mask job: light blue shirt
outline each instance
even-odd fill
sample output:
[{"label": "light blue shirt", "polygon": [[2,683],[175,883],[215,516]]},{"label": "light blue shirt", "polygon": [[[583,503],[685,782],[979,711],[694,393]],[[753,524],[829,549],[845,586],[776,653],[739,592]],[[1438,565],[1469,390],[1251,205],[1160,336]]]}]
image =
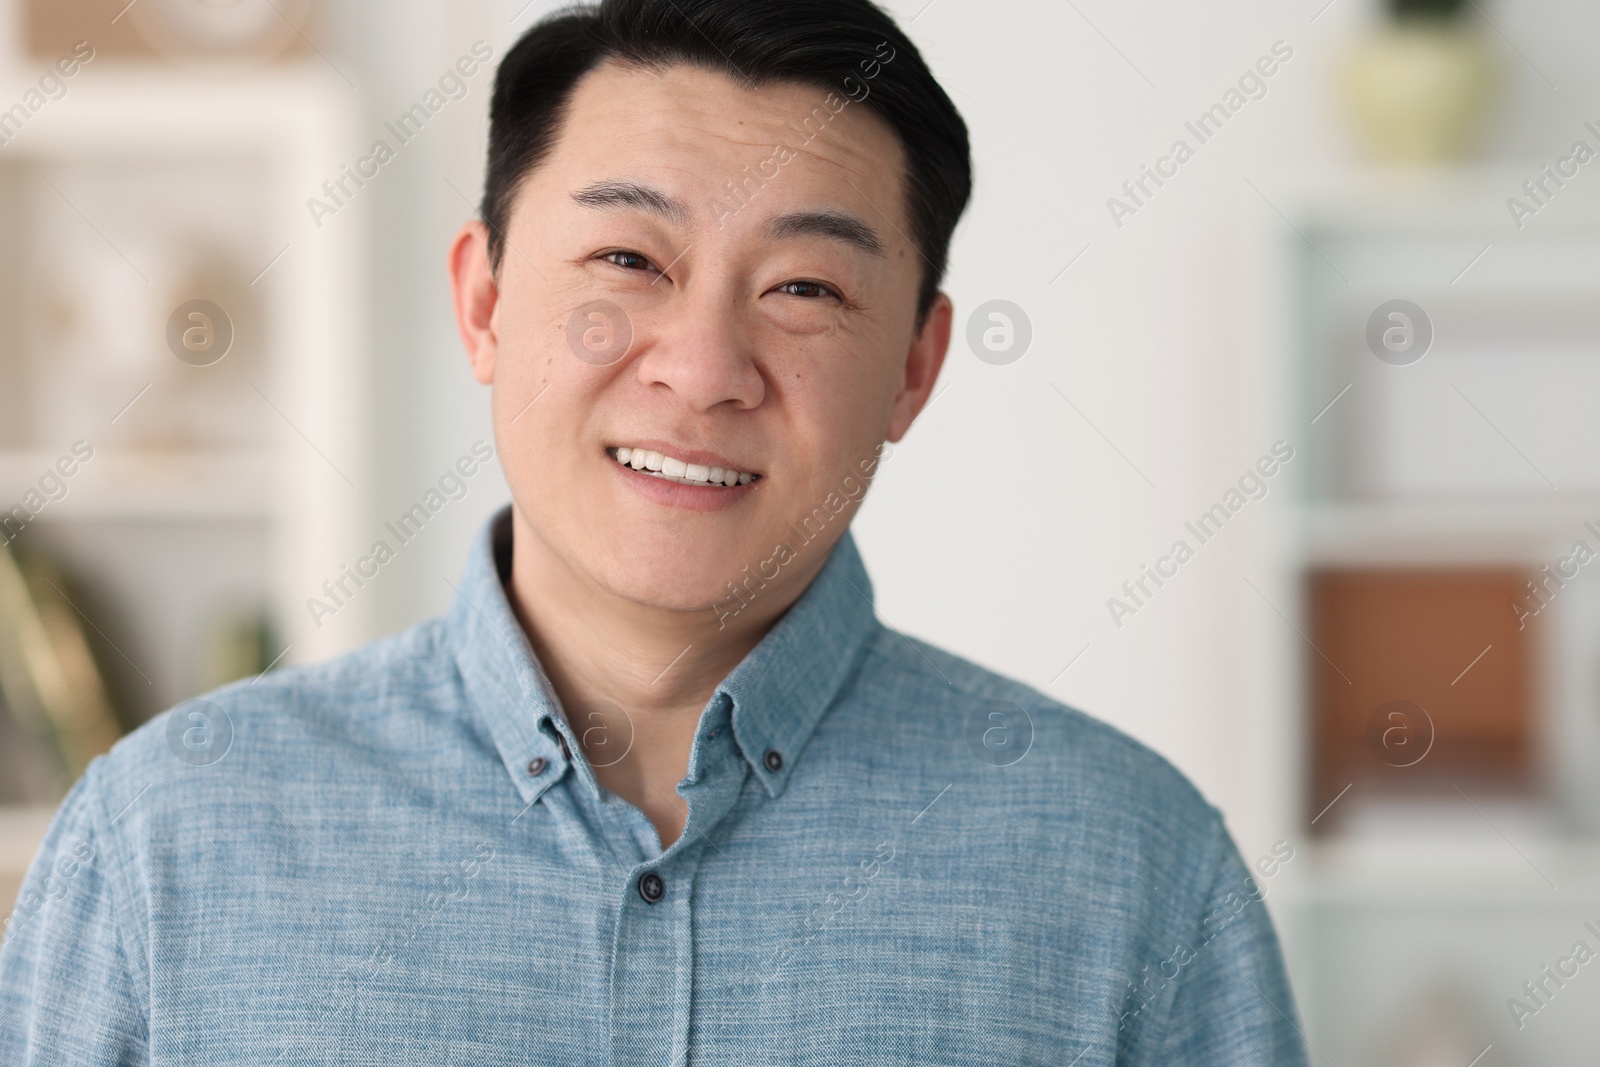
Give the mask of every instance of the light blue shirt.
[{"label": "light blue shirt", "polygon": [[576,738],[586,722],[568,723],[508,604],[509,511],[500,512],[478,540],[450,614],[331,662],[232,685],[152,720],[93,763],[62,805],[27,879],[0,955],[0,1064],[206,1065],[851,1064],[1296,1065],[1305,1063],[1293,1005],[1267,911],[1218,814],[1167,762],[1113,729],[1026,688],[879,625],[866,572],[848,535],[807,592],[717,689],[700,718],[680,794],[688,826],[666,851],[640,810],[602,789]]}]

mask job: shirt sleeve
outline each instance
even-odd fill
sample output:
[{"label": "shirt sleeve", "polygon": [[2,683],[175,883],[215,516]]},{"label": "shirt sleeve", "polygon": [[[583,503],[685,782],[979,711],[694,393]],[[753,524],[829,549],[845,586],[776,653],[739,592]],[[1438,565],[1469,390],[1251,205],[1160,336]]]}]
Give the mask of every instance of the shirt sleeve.
[{"label": "shirt sleeve", "polygon": [[1231,838],[1218,819],[1215,829],[1221,841],[1214,878],[1201,913],[1193,918],[1173,960],[1182,968],[1157,1062],[1199,1067],[1255,1067],[1303,1067],[1307,1063],[1304,1041],[1278,943],[1265,903],[1266,886],[1250,876]]},{"label": "shirt sleeve", "polygon": [[32,863],[0,944],[0,1062],[17,1067],[67,1063],[98,1067],[131,1067],[148,1063],[146,998],[130,964],[126,927],[119,919],[115,870],[105,834],[100,833],[93,764],[62,803]]}]

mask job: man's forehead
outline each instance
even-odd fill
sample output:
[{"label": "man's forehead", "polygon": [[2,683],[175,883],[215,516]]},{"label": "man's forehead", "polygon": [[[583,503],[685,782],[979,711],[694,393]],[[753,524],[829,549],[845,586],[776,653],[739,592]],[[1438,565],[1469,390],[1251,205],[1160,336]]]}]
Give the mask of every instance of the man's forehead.
[{"label": "man's forehead", "polygon": [[725,183],[772,181],[787,170],[797,185],[821,185],[855,192],[886,212],[898,209],[904,174],[904,154],[891,128],[868,108],[839,91],[794,81],[775,81],[751,88],[722,73],[686,64],[651,69],[611,59],[586,75],[575,87],[554,156],[567,155],[573,163],[614,169],[625,161],[632,169],[658,160],[669,180],[676,165],[694,169],[677,175],[680,195],[723,196]]},{"label": "man's forehead", "polygon": [[[799,80],[775,79],[756,85],[742,83],[726,73],[686,62],[647,66],[612,57],[602,62],[580,79],[573,92],[574,110],[585,103],[605,105],[626,97],[631,108],[648,111],[676,113],[686,121],[727,122],[777,127],[804,117],[814,108],[823,108],[830,93],[840,102],[848,99],[842,89],[831,89]],[[886,126],[883,132],[892,138]]]}]

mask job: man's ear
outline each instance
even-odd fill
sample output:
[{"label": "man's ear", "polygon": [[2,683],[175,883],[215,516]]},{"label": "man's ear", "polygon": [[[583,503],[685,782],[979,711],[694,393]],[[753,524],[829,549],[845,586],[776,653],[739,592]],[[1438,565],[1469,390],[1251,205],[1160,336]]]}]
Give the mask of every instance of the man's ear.
[{"label": "man's ear", "polygon": [[931,306],[920,331],[913,340],[907,356],[903,382],[894,399],[887,436],[889,441],[898,442],[909,429],[916,417],[927,403],[945,358],[951,335],[953,311],[952,301],[941,291]]},{"label": "man's ear", "polygon": [[463,225],[452,244],[448,261],[456,321],[476,380],[482,384],[492,384],[497,351],[496,312],[498,304],[498,288],[489,260],[487,227],[480,221],[472,220]]}]

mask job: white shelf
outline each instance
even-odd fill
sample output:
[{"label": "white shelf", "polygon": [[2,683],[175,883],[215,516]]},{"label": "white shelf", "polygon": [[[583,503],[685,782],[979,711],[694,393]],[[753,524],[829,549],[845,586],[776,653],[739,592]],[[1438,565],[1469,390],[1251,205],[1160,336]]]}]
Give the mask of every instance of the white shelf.
[{"label": "white shelf", "polygon": [[[51,122],[30,122],[6,148],[7,159],[97,159],[119,155],[150,159],[212,158],[228,155],[283,159],[282,144],[301,149],[309,132],[314,137],[328,127],[328,113],[345,110],[357,102],[357,93],[319,59],[280,64],[254,71],[236,71],[205,80],[199,92],[194,72],[137,62],[97,59],[70,83],[70,94],[51,106]],[[12,96],[20,94],[37,75],[30,66],[22,79],[14,76]]]},{"label": "white shelf", "polygon": [[1296,888],[1298,900],[1312,905],[1345,908],[1443,908],[1447,907],[1572,908],[1575,896],[1600,899],[1600,842],[1521,831],[1501,825],[1505,837],[1476,815],[1446,833],[1400,833],[1366,836],[1342,836],[1313,846]]},{"label": "white shelf", "polygon": [[1600,548],[1600,536],[1585,528],[1590,521],[1600,528],[1600,498],[1550,494],[1496,498],[1438,498],[1433,500],[1318,503],[1299,508],[1305,561],[1315,565],[1409,565],[1454,564],[1469,565],[1522,564],[1537,567],[1568,551],[1577,539]]},{"label": "white shelf", "polygon": [[[221,452],[117,453],[102,449],[65,481],[66,493],[60,499],[46,502],[36,521],[119,518],[149,519],[272,518],[275,456],[265,451]],[[21,501],[62,454],[59,450],[0,450],[0,500]]]},{"label": "white shelf", "polygon": [[[1389,234],[1400,232],[1443,234],[1489,226],[1499,233],[1514,233],[1505,204],[1508,195],[1519,195],[1522,183],[1540,172],[1541,166],[1550,160],[1530,158],[1525,161],[1500,161],[1408,169],[1377,167],[1337,167],[1306,171],[1280,171],[1263,191],[1302,229],[1367,234]],[[1600,227],[1600,190],[1592,190],[1583,182],[1570,182],[1562,192],[1562,231]]]}]

